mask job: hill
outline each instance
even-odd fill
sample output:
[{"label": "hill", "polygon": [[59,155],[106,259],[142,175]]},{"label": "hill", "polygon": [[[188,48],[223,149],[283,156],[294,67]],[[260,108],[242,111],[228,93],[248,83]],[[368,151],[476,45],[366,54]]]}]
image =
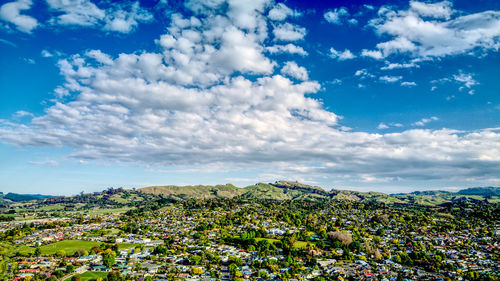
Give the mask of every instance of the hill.
[{"label": "hill", "polygon": [[485,200],[496,203],[500,202],[499,187],[493,187],[471,188],[461,190],[455,193],[446,191],[418,191],[409,193],[389,194],[378,192],[362,192],[346,190],[339,190],[333,189],[328,191],[318,186],[314,186],[292,181],[278,181],[273,183],[259,183],[241,188],[236,187],[230,184],[211,186],[204,185],[190,186],[155,186],[138,189],[139,192],[149,194],[162,195],[176,199],[188,199],[231,198],[240,197],[243,199],[263,199],[286,200],[328,200],[383,203],[388,204],[404,204],[433,206],[447,203],[460,202],[481,202]]},{"label": "hill", "polygon": [[469,188],[460,190],[457,194],[468,195],[472,195],[491,196],[500,196],[500,187],[472,187],[474,188]]},{"label": "hill", "polygon": [[10,192],[6,194],[0,193],[0,200],[8,200],[14,202],[19,202],[35,200],[48,198],[52,197],[51,195],[31,194],[26,194],[10,193]]},{"label": "hill", "polygon": [[[277,181],[273,183],[258,183],[241,188],[235,186],[231,184],[219,185],[202,185],[180,186],[169,185],[163,186],[153,186],[136,189],[109,188],[99,192],[69,196],[59,196],[33,195],[10,193],[6,194],[0,193],[0,207],[4,208],[10,206],[22,204],[24,210],[18,212],[17,216],[23,213],[31,213],[38,209],[49,213],[80,212],[90,214],[104,212],[124,212],[137,207],[146,208],[155,208],[159,206],[158,202],[181,201],[192,199],[204,200],[209,199],[273,200],[343,201],[391,204],[430,206],[436,206],[457,203],[500,203],[499,187],[479,187],[464,189],[457,192],[441,191],[420,191],[408,193],[388,194],[377,192],[363,192],[348,190],[340,190],[336,189],[328,190],[318,186],[314,186],[292,181]],[[16,216],[15,214],[7,214],[3,215]]]},{"label": "hill", "polygon": [[150,194],[168,196],[177,199],[187,199],[191,198],[198,199],[223,198],[233,198],[237,196],[247,199],[264,199],[287,200],[314,198],[330,198],[330,193],[320,187],[303,184],[297,182],[285,181],[278,181],[274,183],[259,183],[242,188],[239,188],[231,184],[210,186],[208,185],[184,186],[175,186],[171,185],[163,186],[152,186],[138,189],[139,192]]},{"label": "hill", "polygon": [[242,191],[241,189],[231,184],[224,185],[217,185],[213,186],[207,185],[185,186],[176,186],[172,185],[164,186],[155,186],[147,187],[139,189],[139,191],[147,194],[162,195],[170,196],[175,198],[184,199],[194,198],[197,199],[205,199],[222,197],[223,198],[231,198],[235,196],[241,195]]}]

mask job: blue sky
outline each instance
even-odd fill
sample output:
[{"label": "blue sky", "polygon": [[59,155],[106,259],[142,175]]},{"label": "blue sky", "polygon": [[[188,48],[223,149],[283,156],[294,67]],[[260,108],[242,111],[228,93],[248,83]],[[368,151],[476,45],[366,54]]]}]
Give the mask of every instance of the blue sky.
[{"label": "blue sky", "polygon": [[1,2],[0,14],[0,192],[64,194],[101,190],[108,187],[138,187],[163,184],[209,184],[232,183],[239,186],[285,179],[296,180],[329,188],[401,192],[416,190],[498,185],[500,181],[500,86],[498,79],[500,60],[500,6],[499,1],[273,1],[267,0],[233,1],[216,0],[113,2],[105,1],[20,0]]}]

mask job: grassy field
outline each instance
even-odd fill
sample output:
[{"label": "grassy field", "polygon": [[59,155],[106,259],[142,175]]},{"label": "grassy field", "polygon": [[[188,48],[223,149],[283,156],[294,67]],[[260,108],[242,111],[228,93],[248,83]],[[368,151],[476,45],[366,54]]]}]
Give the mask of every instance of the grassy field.
[{"label": "grassy field", "polygon": [[106,277],[108,273],[106,272],[91,272],[89,271],[82,274],[76,276],[80,276],[82,281],[95,280],[98,278],[104,278]]},{"label": "grassy field", "polygon": [[75,211],[75,213],[80,213],[90,215],[102,215],[117,214],[124,213],[133,208],[129,207],[123,207],[121,208],[115,208],[109,209],[111,208],[101,209],[81,210]]},{"label": "grassy field", "polygon": [[[40,248],[42,255],[54,255],[57,251],[62,250],[66,252],[66,255],[73,255],[77,250],[83,249],[89,252],[92,247],[101,245],[101,242],[88,241],[82,240],[64,240],[58,242],[41,246]],[[10,252],[13,253],[20,252],[18,253],[22,254],[34,253],[35,249],[36,248],[32,247],[23,245],[22,246],[10,248]],[[137,246],[138,244],[123,243],[119,243],[117,248],[122,249],[131,248]]]}]

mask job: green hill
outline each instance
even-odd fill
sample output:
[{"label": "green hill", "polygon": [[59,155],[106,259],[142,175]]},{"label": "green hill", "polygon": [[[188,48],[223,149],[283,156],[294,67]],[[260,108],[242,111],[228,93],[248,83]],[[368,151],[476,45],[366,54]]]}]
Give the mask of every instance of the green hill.
[{"label": "green hill", "polygon": [[184,186],[175,186],[171,185],[165,186],[155,186],[147,187],[139,189],[140,192],[151,194],[160,195],[165,195],[175,197],[181,199],[187,199],[191,198],[200,199],[205,199],[221,197],[224,198],[230,198],[243,194],[241,189],[230,184],[220,185],[212,186],[206,185]]},{"label": "green hill", "polygon": [[498,196],[498,188],[493,187],[464,189],[456,193],[445,191],[421,191],[409,193],[389,194],[378,192],[364,192],[345,190],[339,190],[333,189],[329,191],[317,186],[314,186],[292,181],[279,181],[272,183],[259,183],[241,188],[236,187],[230,184],[210,186],[206,185],[186,186],[154,186],[138,189],[139,192],[149,194],[162,195],[177,199],[188,199],[233,198],[238,196],[244,199],[262,199],[285,200],[329,200],[365,202],[373,202],[389,204],[401,204],[435,206],[448,203],[459,202],[481,202],[486,199],[492,203],[496,203],[500,202],[500,196]]}]

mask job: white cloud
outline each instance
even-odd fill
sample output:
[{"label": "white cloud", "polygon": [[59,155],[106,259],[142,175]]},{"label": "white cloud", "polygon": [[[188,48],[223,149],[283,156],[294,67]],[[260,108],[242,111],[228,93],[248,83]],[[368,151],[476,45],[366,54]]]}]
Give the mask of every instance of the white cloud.
[{"label": "white cloud", "polygon": [[350,15],[347,8],[345,7],[341,7],[324,13],[324,17],[327,22],[338,25],[341,25],[344,20]]},{"label": "white cloud", "polygon": [[288,62],[287,61],[281,70],[282,74],[290,76],[296,79],[301,80],[303,81],[308,80],[308,74],[307,70],[303,67],[298,66],[295,62],[291,61]]},{"label": "white cloud", "polygon": [[35,165],[42,165],[53,166],[57,166],[60,164],[57,161],[53,160],[48,160],[44,161],[29,161],[28,164]]},{"label": "white cloud", "polygon": [[379,77],[379,80],[389,83],[394,83],[402,79],[404,77],[400,76],[383,76]]},{"label": "white cloud", "polygon": [[301,13],[297,11],[291,9],[284,4],[283,3],[279,3],[269,11],[268,16],[271,20],[278,21],[282,21],[286,19],[288,16],[295,17],[301,16]]},{"label": "white cloud", "polygon": [[400,123],[396,123],[394,122],[387,124],[382,122],[377,126],[377,130],[378,129],[382,130],[387,129],[391,127],[395,127],[399,128],[404,127],[404,125]]},{"label": "white cloud", "polygon": [[[187,164],[199,168],[205,165],[219,165],[229,170],[241,167],[266,167],[286,176],[296,174],[295,178],[326,177],[348,177],[354,180],[394,179],[432,181],[456,179],[498,180],[500,172],[500,134],[498,129],[465,132],[446,129],[436,130],[413,129],[395,133],[371,133],[349,130],[340,124],[341,117],[326,109],[320,100],[313,97],[322,87],[315,81],[294,81],[275,73],[275,63],[265,55],[269,32],[267,28],[267,3],[252,1],[253,6],[245,10],[241,0],[230,5],[208,1],[197,6],[190,2],[194,14],[187,17],[177,14],[172,15],[170,25],[157,41],[157,51],[124,53],[114,57],[96,49],[59,60],[58,66],[65,82],[54,91],[62,95],[71,93],[71,99],[58,99],[30,121],[17,123],[11,120],[0,120],[0,141],[19,146],[62,146],[72,148],[71,157],[87,162],[94,160],[140,163],[154,167],[167,166],[174,170]],[[371,77],[367,70],[360,70],[357,77]]]},{"label": "white cloud", "polygon": [[145,9],[141,8],[138,1],[134,2],[119,4],[111,4],[109,8],[104,9],[100,8],[89,0],[46,0],[49,7],[53,12],[62,13],[51,18],[49,22],[54,25],[93,27],[101,28],[106,31],[110,31],[124,33],[129,33],[135,30],[140,22],[146,23],[153,20],[152,14]]},{"label": "white cloud", "polygon": [[51,57],[53,57],[53,54],[49,52],[50,51],[44,49],[44,50],[41,51],[41,56],[46,58]]},{"label": "white cloud", "polygon": [[138,26],[139,22],[151,22],[153,18],[152,14],[147,11],[139,6],[139,2],[136,2],[128,7],[124,6],[119,6],[112,11],[107,13],[105,20],[106,23],[103,28],[104,30],[113,31],[124,33],[128,33],[134,30]]},{"label": "white cloud", "polygon": [[307,56],[308,54],[302,47],[289,43],[290,44],[282,45],[275,45],[266,47],[266,51],[272,54],[281,53],[297,54],[303,56]]},{"label": "white cloud", "polygon": [[26,111],[21,110],[14,112],[14,117],[17,118],[28,117],[32,117],[35,116],[31,113]]},{"label": "white cloud", "polygon": [[412,87],[417,85],[416,82],[410,81],[403,81],[405,82],[401,82],[401,86]]},{"label": "white cloud", "polygon": [[460,83],[463,83],[464,86],[470,89],[471,87],[480,84],[473,78],[472,74],[468,74],[460,72],[461,73],[453,75],[454,80]]},{"label": "white cloud", "polygon": [[6,21],[15,25],[17,29],[23,32],[27,33],[31,33],[33,29],[35,29],[38,25],[38,21],[33,17],[21,14],[21,11],[25,10],[29,10],[33,4],[31,0],[17,0],[19,1],[8,2],[4,4],[0,7],[0,19]]},{"label": "white cloud", "polygon": [[446,1],[430,4],[411,0],[409,10],[394,10],[390,7],[382,7],[379,11],[379,17],[370,21],[369,25],[373,27],[378,34],[393,37],[391,40],[377,44],[377,49],[386,57],[393,54],[402,53],[415,58],[423,59],[453,55],[474,53],[476,49],[483,52],[491,50],[498,50],[500,46],[500,11],[487,11],[466,15],[453,11],[451,1]]},{"label": "white cloud", "polygon": [[430,3],[426,3],[415,1],[410,1],[410,10],[424,17],[439,18],[449,19],[454,12],[452,8],[453,4],[449,1],[444,1],[431,4]]},{"label": "white cloud", "polygon": [[378,124],[377,129],[387,129],[390,127],[388,126],[387,125],[383,123],[379,123],[379,126]]},{"label": "white cloud", "polygon": [[51,19],[52,24],[67,25],[90,26],[98,25],[99,21],[104,20],[106,15],[106,11],[99,8],[93,3],[88,0],[46,0],[49,7],[52,11],[62,12],[62,14],[55,17]]},{"label": "white cloud", "polygon": [[419,68],[420,66],[412,62],[413,63],[387,63],[386,66],[382,67],[381,66],[381,70],[390,70],[395,69],[412,68]]},{"label": "white cloud", "polygon": [[423,118],[420,120],[412,124],[414,126],[423,126],[430,122],[439,120],[440,119],[434,116],[433,117],[427,118]]},{"label": "white cloud", "polygon": [[354,59],[356,57],[350,50],[346,49],[345,50],[341,52],[334,49],[335,48],[330,48],[330,52],[329,56],[334,59],[337,59],[341,61],[344,60]]},{"label": "white cloud", "polygon": [[374,78],[376,76],[370,73],[365,69],[359,69],[361,70],[357,70],[354,75],[360,77],[362,79],[370,78]]},{"label": "white cloud", "polygon": [[288,23],[283,23],[285,24],[280,24],[273,29],[273,33],[275,37],[277,40],[286,41],[295,41],[303,39],[306,34],[307,33],[305,28],[295,25]]},{"label": "white cloud", "polygon": [[370,57],[377,60],[383,59],[384,57],[380,51],[376,50],[371,50],[363,49],[361,55],[361,56]]}]

